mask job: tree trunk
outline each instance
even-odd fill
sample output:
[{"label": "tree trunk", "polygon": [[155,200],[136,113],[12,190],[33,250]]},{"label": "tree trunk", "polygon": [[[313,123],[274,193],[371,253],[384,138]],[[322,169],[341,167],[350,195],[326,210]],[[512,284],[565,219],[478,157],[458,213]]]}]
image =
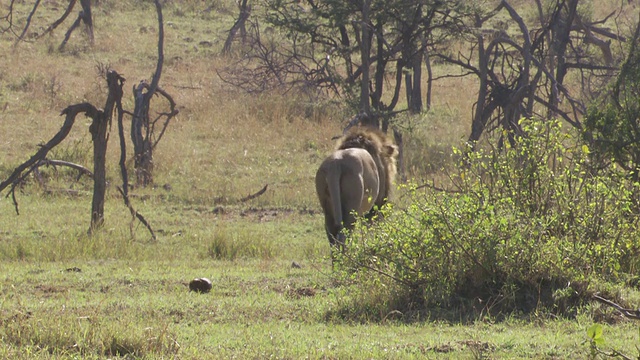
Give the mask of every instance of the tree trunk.
[{"label": "tree trunk", "polygon": [[487,119],[485,113],[485,103],[488,91],[487,84],[488,69],[487,66],[488,55],[485,50],[483,37],[481,35],[477,37],[478,43],[478,61],[479,63],[478,68],[480,73],[479,76],[480,83],[476,106],[472,122],[472,126],[471,133],[467,141],[471,144],[473,150],[476,142],[480,139],[485,127]]},{"label": "tree trunk", "polygon": [[152,172],[153,170],[153,155],[150,137],[149,122],[149,114],[148,116],[149,105],[145,90],[146,88],[148,92],[148,84],[142,81],[134,90],[135,105],[132,119],[131,130],[131,136],[134,147],[134,162],[136,178],[136,184],[142,186],[147,186],[153,182]]},{"label": "tree trunk", "polygon": [[[412,77],[409,71],[408,71],[404,74],[405,82],[405,92],[406,100],[408,108],[411,113],[415,113],[414,112],[412,108],[412,104],[413,84]],[[407,69],[411,69],[410,64]]]},{"label": "tree trunk", "polygon": [[[567,72],[565,55],[567,46],[570,40],[570,34],[573,22],[576,15],[578,0],[568,0],[567,9],[566,14],[561,7],[562,3],[558,5],[558,19],[552,24],[551,29],[552,36],[550,49],[551,63],[555,65],[556,72],[555,77],[558,84],[562,85]],[[553,86],[549,95],[549,103],[553,107],[557,107],[559,103],[559,95],[557,86]],[[547,117],[549,118],[555,117],[555,113],[550,108]]]},{"label": "tree trunk", "polygon": [[426,42],[426,37],[423,37],[424,56],[424,60],[427,72],[427,86],[426,97],[425,101],[426,109],[430,110],[431,106],[432,90],[433,75],[431,65],[429,53]]},{"label": "tree trunk", "polygon": [[242,2],[238,4],[240,12],[238,18],[232,27],[229,31],[229,34],[224,44],[222,54],[228,54],[231,50],[231,46],[239,30],[240,32],[243,44],[246,40],[246,28],[245,24],[251,13],[251,6],[247,4],[248,0],[242,0]]},{"label": "tree trunk", "polygon": [[[376,70],[374,76],[374,86],[373,88],[374,92],[370,95],[372,108],[377,111],[389,110],[389,107],[384,106],[382,102],[382,96],[384,88],[384,84],[386,73],[386,68],[387,60],[385,59],[384,52],[385,45],[383,37],[377,37],[376,56]],[[383,32],[383,28],[382,23],[376,23],[376,30],[379,34]]]},{"label": "tree trunk", "polygon": [[418,51],[417,40],[414,35],[416,31],[413,25],[404,23],[401,25],[402,41],[402,58],[404,66],[411,71],[405,72],[405,82],[406,98],[408,110],[412,113],[418,113],[422,110],[421,77],[423,51]]},{"label": "tree trunk", "polygon": [[95,44],[94,43],[93,22],[92,17],[90,0],[80,0],[81,5],[83,10],[80,11],[78,17],[74,22],[67,32],[62,42],[59,47],[59,51],[63,50],[70,37],[72,33],[80,24],[81,21],[85,24],[90,41],[91,45]]},{"label": "tree trunk", "polygon": [[90,0],[80,0],[81,6],[83,10],[81,14],[82,19],[87,29],[87,32],[92,46],[94,43],[93,22],[91,8],[91,4]]},{"label": "tree trunk", "polygon": [[91,223],[89,233],[92,234],[95,230],[103,225],[104,221],[104,203],[106,188],[106,165],[107,135],[108,123],[105,114],[95,117],[90,127],[93,143],[94,161],[94,186],[91,213]]},{"label": "tree trunk", "polygon": [[107,82],[109,91],[103,112],[99,113],[93,117],[93,121],[89,129],[91,133],[94,146],[94,186],[91,215],[91,223],[89,233],[91,234],[103,225],[104,221],[104,207],[106,188],[106,154],[108,137],[106,132],[110,126],[115,104],[121,101],[123,93],[122,88],[124,79],[119,76],[114,70],[107,73]]},{"label": "tree trunk", "polygon": [[159,0],[155,0],[158,19],[158,56],[156,70],[150,84],[145,81],[141,81],[138,86],[133,88],[135,103],[134,111],[132,116],[131,135],[134,146],[134,154],[137,184],[143,186],[147,186],[153,182],[152,174],[153,172],[153,145],[152,141],[153,127],[149,117],[149,111],[151,99],[158,89],[158,86],[162,71],[164,56],[163,46],[164,40],[164,32],[162,10]]},{"label": "tree trunk", "polygon": [[362,77],[361,81],[360,104],[360,112],[366,114],[365,121],[365,125],[369,125],[379,127],[379,122],[371,115],[370,96],[369,86],[370,78],[370,69],[371,37],[370,21],[369,17],[370,13],[371,0],[363,0],[361,31],[362,37],[361,44]]},{"label": "tree trunk", "polygon": [[418,113],[422,111],[423,107],[422,98],[422,90],[421,86],[422,78],[422,64],[423,52],[415,52],[411,58],[411,62],[413,70],[413,85],[411,89],[409,108],[410,112],[414,113]]}]

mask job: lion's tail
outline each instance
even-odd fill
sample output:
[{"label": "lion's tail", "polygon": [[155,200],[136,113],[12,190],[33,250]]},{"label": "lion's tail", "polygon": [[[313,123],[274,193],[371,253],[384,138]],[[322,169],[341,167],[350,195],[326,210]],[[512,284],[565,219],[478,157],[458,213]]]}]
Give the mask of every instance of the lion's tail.
[{"label": "lion's tail", "polygon": [[343,221],[342,204],[340,184],[341,184],[341,173],[338,171],[330,171],[327,175],[327,180],[328,190],[331,201],[335,224],[337,229],[341,230],[343,226]]}]

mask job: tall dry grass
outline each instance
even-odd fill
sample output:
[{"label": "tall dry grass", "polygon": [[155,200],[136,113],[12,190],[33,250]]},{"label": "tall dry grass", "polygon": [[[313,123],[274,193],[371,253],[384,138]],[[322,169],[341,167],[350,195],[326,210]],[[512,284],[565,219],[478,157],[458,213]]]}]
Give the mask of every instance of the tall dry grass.
[{"label": "tall dry grass", "polygon": [[[234,18],[226,11],[203,13],[186,0],[165,7],[165,62],[160,85],[174,97],[180,111],[154,153],[156,184],[171,187],[174,199],[188,203],[209,204],[216,202],[230,202],[255,192],[269,183],[269,191],[256,202],[263,205],[316,207],[315,196],[311,190],[315,167],[333,147],[332,137],[340,134],[341,126],[350,114],[332,105],[287,94],[255,96],[244,94],[223,83],[215,72],[233,60],[218,55],[224,30]],[[156,62],[157,23],[151,4],[126,3],[129,12],[118,10],[108,1],[95,8],[95,45],[90,47],[81,29],[74,33],[64,52],[56,51],[62,35],[61,31],[35,42],[23,43],[13,49],[9,40],[0,43],[0,61],[6,65],[0,76],[5,95],[0,98],[4,121],[0,122],[0,132],[8,134],[0,143],[0,167],[5,173],[23,161],[58,130],[63,118],[58,115],[62,109],[71,104],[87,101],[99,107],[103,106],[106,94],[104,81],[99,75],[98,68],[111,67],[126,78],[124,106],[131,110],[134,104],[129,89],[141,79],[149,79]],[[473,96],[459,96],[460,88],[473,89],[468,79],[447,79],[435,83],[433,112],[407,120],[405,157],[407,174],[421,178],[435,172],[447,160],[447,149],[461,140],[467,131]],[[80,117],[58,154],[72,151],[82,145],[85,154],[84,165],[90,167],[91,140],[88,131],[89,121]],[[117,183],[119,150],[114,126],[108,152],[108,172],[112,185]],[[42,5],[42,17],[32,25],[35,32],[58,16],[61,10],[49,3]],[[22,15],[29,8],[26,3],[21,5]],[[229,7],[221,2],[220,6],[228,11]]]},{"label": "tall dry grass", "polygon": [[[190,1],[179,1],[165,6],[165,62],[160,85],[174,97],[180,111],[154,153],[156,189],[133,189],[133,195],[152,196],[164,188],[162,195],[175,203],[200,206],[236,205],[238,200],[268,185],[268,191],[251,205],[318,209],[312,184],[316,167],[333,147],[331,138],[339,134],[350,113],[327,102],[279,94],[247,95],[225,84],[216,72],[234,60],[219,55],[224,32],[232,23],[235,6],[231,1],[218,1],[215,11],[203,12],[200,5]],[[98,68],[112,67],[126,78],[124,106],[131,111],[134,103],[129,89],[141,79],[149,79],[156,64],[157,27],[155,13],[150,3],[125,2],[122,9],[108,1],[95,6],[95,45],[91,47],[81,29],[76,30],[63,53],[56,50],[64,31],[57,31],[51,36],[13,46],[10,35],[5,34],[0,44],[0,61],[4,66],[0,73],[0,133],[5,134],[0,141],[0,171],[5,175],[36,151],[39,144],[50,139],[62,124],[61,110],[71,104],[88,101],[99,107],[104,104],[106,93],[104,80],[99,76]],[[470,130],[472,109],[477,95],[477,82],[473,77],[440,79],[434,83],[432,108],[423,114],[396,119],[404,135],[404,169],[407,176],[420,182],[426,180],[447,181],[441,170],[451,164],[451,146],[462,144]],[[50,155],[91,167],[91,141],[88,129],[89,121],[79,116],[75,127],[63,144]],[[108,152],[109,194],[117,198],[114,188],[119,182],[117,134],[113,127]],[[47,1],[31,28],[36,32],[59,16],[63,9]],[[615,4],[588,3],[586,9],[596,17],[611,11]],[[453,68],[437,63],[434,70],[436,76],[456,72]],[[17,25],[24,21],[30,5],[21,2]],[[535,11],[530,8],[524,12],[535,18]],[[90,192],[90,184],[83,184],[80,188]],[[515,2],[516,6],[526,8],[526,2]],[[131,154],[131,142],[127,139],[128,150]]]}]

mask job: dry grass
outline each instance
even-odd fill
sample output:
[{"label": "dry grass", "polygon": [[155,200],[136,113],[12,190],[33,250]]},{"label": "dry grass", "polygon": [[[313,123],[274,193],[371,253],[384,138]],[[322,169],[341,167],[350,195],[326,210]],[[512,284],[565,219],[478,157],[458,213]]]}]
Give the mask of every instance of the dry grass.
[{"label": "dry grass", "polygon": [[[180,110],[154,154],[156,189],[134,189],[134,206],[145,206],[136,199],[151,198],[165,199],[176,206],[211,209],[217,206],[239,207],[238,200],[268,185],[267,193],[247,204],[252,206],[318,210],[312,184],[316,166],[333,146],[331,138],[340,133],[341,125],[349,116],[334,106],[311,102],[289,95],[246,95],[224,84],[215,72],[231,60],[218,55],[224,35],[233,18],[234,4],[230,1],[215,2],[214,12],[202,12],[201,4],[191,1],[179,1],[168,5],[165,11],[165,61],[161,86],[173,96]],[[125,108],[132,109],[132,97],[129,89],[141,79],[149,79],[156,62],[156,18],[150,3],[126,2],[124,7],[108,1],[95,8],[96,44],[90,48],[82,31],[76,30],[64,52],[57,51],[67,23],[50,37],[12,47],[12,37],[5,33],[0,44],[0,61],[5,65],[0,73],[0,133],[9,134],[0,138],[0,170],[5,175],[36,151],[38,144],[48,140],[59,128],[63,120],[59,113],[67,105],[84,101],[102,106],[106,97],[104,81],[96,69],[108,65],[126,77]],[[477,83],[473,77],[440,79],[434,83],[432,109],[419,116],[401,119],[405,140],[405,168],[408,176],[419,182],[430,180],[443,183],[447,180],[440,170],[451,164],[450,148],[463,142],[470,131],[471,115]],[[69,137],[51,156],[91,166],[91,143],[87,119],[79,117]],[[108,157],[109,194],[114,206],[120,206],[114,186],[119,183],[117,135],[113,127]],[[34,32],[40,31],[64,10],[54,2],[45,2],[32,27]],[[596,18],[607,14],[617,5],[597,3],[588,7]],[[84,191],[83,202],[91,188],[90,182],[84,181],[73,185],[74,189]],[[58,184],[49,184],[48,191],[69,187],[68,177],[62,177]],[[451,68],[439,64],[434,69],[436,75],[453,72]],[[23,21],[29,4],[21,3],[18,24]],[[636,12],[630,11],[614,21],[629,21]],[[22,206],[23,213],[34,210],[26,197]],[[40,195],[48,193],[37,187],[28,190]],[[523,7],[528,3],[520,1],[513,4]],[[49,169],[50,177],[55,180],[55,173]]]},{"label": "dry grass", "polygon": [[[277,205],[292,204],[312,206],[315,200],[305,189],[310,189],[313,171],[309,171],[333,146],[330,138],[338,134],[347,115],[329,105],[307,103],[290,96],[283,97],[266,95],[258,98],[240,93],[222,83],[215,71],[230,61],[216,55],[220,45],[223,25],[233,18],[225,13],[189,13],[189,2],[165,10],[165,62],[161,86],[173,96],[181,111],[154,154],[156,166],[156,182],[160,185],[168,184],[188,202],[208,203],[217,198],[231,199],[249,195],[269,183],[269,192],[258,201]],[[151,6],[134,7],[141,15],[133,21],[105,4],[96,10],[96,45],[92,48],[86,45],[86,38],[81,31],[76,31],[63,54],[55,50],[61,39],[62,31],[37,42],[21,44],[13,49],[9,41],[2,42],[0,60],[9,66],[0,74],[1,84],[12,97],[0,96],[0,108],[4,116],[13,120],[0,123],[0,132],[13,135],[0,141],[0,169],[7,171],[26,158],[39,144],[46,141],[58,130],[62,120],[58,113],[68,105],[86,100],[101,108],[106,97],[104,80],[98,74],[97,67],[110,66],[125,77],[125,108],[132,109],[132,96],[128,89],[140,80],[149,78],[155,65],[157,27]],[[466,136],[473,96],[456,96],[461,87],[472,88],[472,79],[439,80],[434,87],[434,110],[420,119],[412,120],[414,126],[407,133],[406,163],[408,174],[422,177],[438,170],[434,164],[446,162],[444,152]],[[70,152],[74,147],[83,146],[88,154],[91,145],[87,120],[79,118],[65,145]],[[112,140],[109,150],[108,172],[117,179],[118,144]],[[32,27],[36,30],[55,17],[55,13],[48,13]],[[438,159],[424,158],[425,149],[433,150]],[[193,21],[193,16],[206,17],[205,21]],[[43,13],[54,8],[49,4],[42,9]],[[117,136],[113,128],[112,139]],[[206,24],[215,24],[213,29]]]},{"label": "dry grass", "polygon": [[[339,133],[340,120],[332,109],[310,112],[296,100],[267,96],[256,99],[223,86],[215,71],[226,59],[195,55],[165,64],[161,85],[177,102],[180,112],[154,154],[156,166],[156,182],[161,185],[170,184],[176,192],[184,193],[187,202],[212,203],[215,198],[236,199],[257,191],[266,184],[270,184],[266,197],[276,204],[285,204],[300,197],[301,191],[310,187],[312,174],[308,173],[309,165],[317,162],[331,147],[330,138]],[[130,39],[131,52],[149,60],[145,66],[141,60],[125,61],[117,54],[128,53],[123,47],[105,51],[115,45],[98,37],[95,49],[72,59],[65,53],[44,54],[46,46],[41,43],[23,44],[13,51],[5,41],[1,60],[10,68],[2,78],[4,86],[11,91],[12,98],[2,98],[5,107],[3,116],[13,120],[0,123],[0,131],[11,135],[0,141],[0,150],[4,155],[0,161],[0,169],[7,171],[35,151],[37,145],[50,139],[62,123],[59,112],[69,104],[88,101],[99,107],[105,103],[104,81],[97,74],[96,67],[99,63],[108,64],[128,79],[125,90],[151,73],[155,48],[137,48],[134,43],[149,44],[155,35],[147,39]],[[70,151],[80,145],[88,154],[91,146],[87,120],[79,117],[73,130],[63,145]],[[111,141],[108,155],[109,172],[114,179],[117,175],[118,142]],[[125,107],[132,109],[132,96],[125,92]],[[304,195],[301,205],[310,206],[312,196]],[[108,24],[97,21],[96,32]],[[48,91],[48,81],[55,84],[55,91]],[[297,184],[295,193],[288,191],[292,184]],[[178,57],[167,50],[166,58]],[[117,135],[112,128],[112,140]],[[139,55],[142,50],[147,56]]]}]

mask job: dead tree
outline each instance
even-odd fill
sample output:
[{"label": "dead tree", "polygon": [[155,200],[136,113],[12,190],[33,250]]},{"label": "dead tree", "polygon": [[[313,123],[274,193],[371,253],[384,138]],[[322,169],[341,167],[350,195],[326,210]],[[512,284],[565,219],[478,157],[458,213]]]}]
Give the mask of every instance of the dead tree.
[{"label": "dead tree", "polygon": [[[546,16],[540,15],[540,28],[530,29],[508,1],[502,0],[498,6],[484,17],[476,16],[474,27],[475,41],[469,54],[459,53],[457,57],[440,54],[435,55],[443,60],[461,67],[470,74],[478,77],[480,86],[472,117],[471,132],[467,140],[473,147],[485,131],[502,130],[498,146],[508,140],[513,146],[515,137],[522,135],[518,122],[521,117],[561,118],[575,128],[582,128],[581,117],[585,112],[586,108],[584,99],[579,99],[565,86],[564,80],[569,69],[581,70],[583,88],[589,87],[589,81],[585,79],[603,71],[610,73],[618,68],[605,50],[601,59],[586,55],[584,48],[597,42],[585,35],[587,31],[605,36],[610,33],[580,19],[576,11],[577,0],[556,0],[551,13]],[[513,36],[501,29],[487,29],[482,26],[500,12],[506,12],[518,29],[518,36]],[[623,41],[622,37],[617,37],[617,41]]]},{"label": "dead tree", "polygon": [[[91,45],[95,44],[94,43],[93,20],[92,16],[90,0],[80,0],[80,2],[82,9],[79,13],[77,18],[67,31],[63,40],[59,47],[59,50],[63,50],[73,31],[79,26],[81,22],[85,24],[86,29]],[[35,37],[39,38],[51,32],[66,20],[66,19],[71,13],[77,1],[78,0],[70,0],[66,9],[62,16],[47,27],[44,32]],[[21,33],[17,37],[14,46],[23,40],[30,27],[33,18],[40,4],[40,0],[36,0],[27,18]],[[13,25],[12,16],[13,18],[13,5],[14,1],[12,0],[7,13],[3,18],[4,20],[8,22],[8,26],[2,30],[2,32],[9,31]]]},{"label": "dead tree", "polygon": [[[142,81],[133,89],[135,104],[135,108],[132,117],[131,136],[134,146],[134,159],[136,174],[136,185],[146,186],[153,183],[153,151],[163,136],[172,118],[178,114],[175,102],[169,93],[156,85],[155,94],[165,99],[168,103],[169,111],[160,113],[153,119],[149,114],[152,84]],[[156,131],[157,127],[161,130]]]},{"label": "dead tree", "polygon": [[92,233],[104,224],[104,203],[106,191],[106,155],[108,136],[107,130],[112,122],[112,117],[116,103],[121,103],[123,94],[122,88],[124,80],[121,76],[114,71],[107,72],[107,82],[109,91],[104,110],[98,111],[92,118],[93,122],[89,128],[92,138],[94,146],[94,186],[91,215],[91,222],[90,233]]},{"label": "dead tree", "polygon": [[[163,23],[161,7],[158,0],[155,0],[159,25],[158,46],[158,58],[155,72],[152,79],[151,83],[143,81],[133,88],[135,107],[132,115],[131,132],[131,137],[134,147],[134,159],[136,174],[136,185],[145,186],[153,183],[153,150],[164,133],[170,121],[178,112],[172,97],[158,86],[162,71],[163,61],[164,57],[163,52],[163,44],[164,38]],[[151,100],[156,93],[160,95],[169,103],[170,111],[159,115],[152,120],[149,112]],[[156,135],[155,131],[157,125],[161,126],[159,135]]]},{"label": "dead tree", "polygon": [[2,23],[2,26],[0,26],[0,34],[3,34],[7,32],[13,32],[13,8],[15,0],[11,0],[9,4],[8,5],[6,12],[1,16],[0,17],[0,23]]},{"label": "dead tree", "polygon": [[[82,103],[69,106],[61,112],[65,117],[65,121],[59,132],[48,142],[44,145],[28,160],[16,168],[8,178],[0,184],[0,192],[11,185],[8,196],[12,196],[17,213],[19,214],[17,201],[15,195],[15,189],[18,184],[23,181],[33,168],[46,160],[46,154],[66,138],[73,126],[77,115],[83,113],[92,120],[89,130],[92,136],[94,155],[94,168],[93,175],[94,185],[91,210],[91,220],[88,234],[92,234],[104,225],[104,209],[106,190],[106,153],[108,138],[108,130],[111,124],[114,111],[118,114],[119,124],[124,113],[122,109],[122,87],[125,79],[114,71],[108,71],[106,75],[109,90],[104,110],[100,110],[90,103]],[[125,204],[132,211],[132,215],[146,226],[155,240],[155,234],[144,217],[133,210],[126,193],[124,197]],[[123,174],[123,183],[127,185],[126,170]],[[125,144],[122,138],[125,136],[121,133],[121,145]],[[122,145],[121,150],[122,154],[127,153]]]},{"label": "dead tree", "polygon": [[66,20],[67,18],[71,13],[76,3],[76,0],[70,0],[69,4],[61,17],[55,21],[45,29],[42,34],[38,35],[38,37],[42,37],[50,33]]},{"label": "dead tree", "polygon": [[[47,153],[67,136],[73,126],[77,114],[84,113],[93,120],[89,128],[94,146],[94,169],[93,173],[94,185],[89,233],[93,233],[104,224],[104,205],[106,189],[106,152],[113,115],[117,113],[118,129],[121,151],[120,166],[123,183],[122,188],[118,188],[123,197],[124,202],[132,214],[131,229],[133,237],[133,224],[136,219],[145,225],[155,240],[155,234],[145,218],[134,209],[129,199],[128,192],[128,177],[126,167],[126,149],[124,137],[123,118],[125,113],[134,114],[132,124],[138,119],[146,119],[148,135],[153,135],[156,123],[162,125],[159,135],[152,137],[147,135],[148,147],[144,148],[151,151],[162,137],[171,119],[177,114],[176,105],[170,95],[158,87],[163,61],[163,34],[161,5],[158,0],[155,1],[160,27],[158,44],[159,56],[155,74],[151,84],[141,83],[136,89],[140,91],[136,95],[136,107],[133,113],[124,110],[122,104],[124,78],[112,70],[106,71],[106,77],[108,88],[108,96],[103,110],[99,110],[91,104],[85,103],[68,106],[62,113],[66,118],[61,130],[32,157],[14,170],[7,180],[0,183],[0,192],[10,185],[12,186],[9,194],[12,195],[17,214],[18,206],[15,195],[15,187],[41,162],[46,160]],[[161,113],[151,121],[149,117],[149,104],[153,94],[160,94],[170,103],[170,112]]]},{"label": "dead tree", "polygon": [[[36,1],[32,9],[27,18],[26,23],[21,34],[19,35],[14,44],[14,46],[18,44],[17,43],[23,39],[25,34],[26,34],[31,23],[31,21],[40,3],[40,0],[36,0]],[[13,6],[13,1],[12,4]]]},{"label": "dead tree", "polygon": [[239,10],[239,14],[238,18],[233,25],[229,31],[227,38],[224,44],[222,53],[226,54],[230,53],[232,44],[239,31],[242,41],[243,45],[245,43],[247,34],[246,27],[246,22],[249,18],[251,13],[251,5],[248,5],[248,0],[243,0],[238,4]]},{"label": "dead tree", "polygon": [[[91,220],[88,234],[92,234],[104,224],[104,208],[106,189],[106,153],[108,137],[108,132],[115,107],[121,108],[123,78],[114,71],[106,73],[109,91],[104,110],[100,110],[90,103],[82,103],[69,106],[61,112],[65,117],[65,121],[59,132],[48,142],[44,145],[28,160],[16,168],[8,178],[0,184],[0,192],[11,185],[10,195],[12,196],[17,213],[19,214],[17,201],[15,195],[15,186],[23,181],[32,167],[45,160],[49,151],[62,142],[69,133],[73,126],[77,115],[83,113],[92,120],[89,130],[92,136],[94,152],[94,169],[93,173],[94,185],[91,210]],[[153,232],[149,226],[143,221],[147,226],[154,237]]]},{"label": "dead tree", "polygon": [[29,169],[35,165],[40,161],[44,160],[51,149],[52,149],[64,140],[71,130],[74,124],[76,115],[83,111],[88,117],[97,116],[97,109],[92,105],[88,103],[81,103],[63,110],[62,115],[66,115],[65,120],[61,128],[55,136],[45,144],[40,146],[39,150],[29,159],[15,169],[9,177],[0,183],[0,192],[11,185],[11,188],[7,197],[11,194],[17,214],[19,214],[18,205],[15,195],[15,189],[18,184],[22,182],[29,173]]},{"label": "dead tree", "polygon": [[[91,10],[91,5],[90,0],[80,0],[81,5],[83,9],[79,12],[78,16],[65,35],[65,37],[59,47],[59,50],[63,50],[70,37],[72,33],[80,24],[80,22],[84,23],[90,40],[90,44],[93,45],[94,43],[93,22]],[[71,0],[72,4],[76,0]]]}]

